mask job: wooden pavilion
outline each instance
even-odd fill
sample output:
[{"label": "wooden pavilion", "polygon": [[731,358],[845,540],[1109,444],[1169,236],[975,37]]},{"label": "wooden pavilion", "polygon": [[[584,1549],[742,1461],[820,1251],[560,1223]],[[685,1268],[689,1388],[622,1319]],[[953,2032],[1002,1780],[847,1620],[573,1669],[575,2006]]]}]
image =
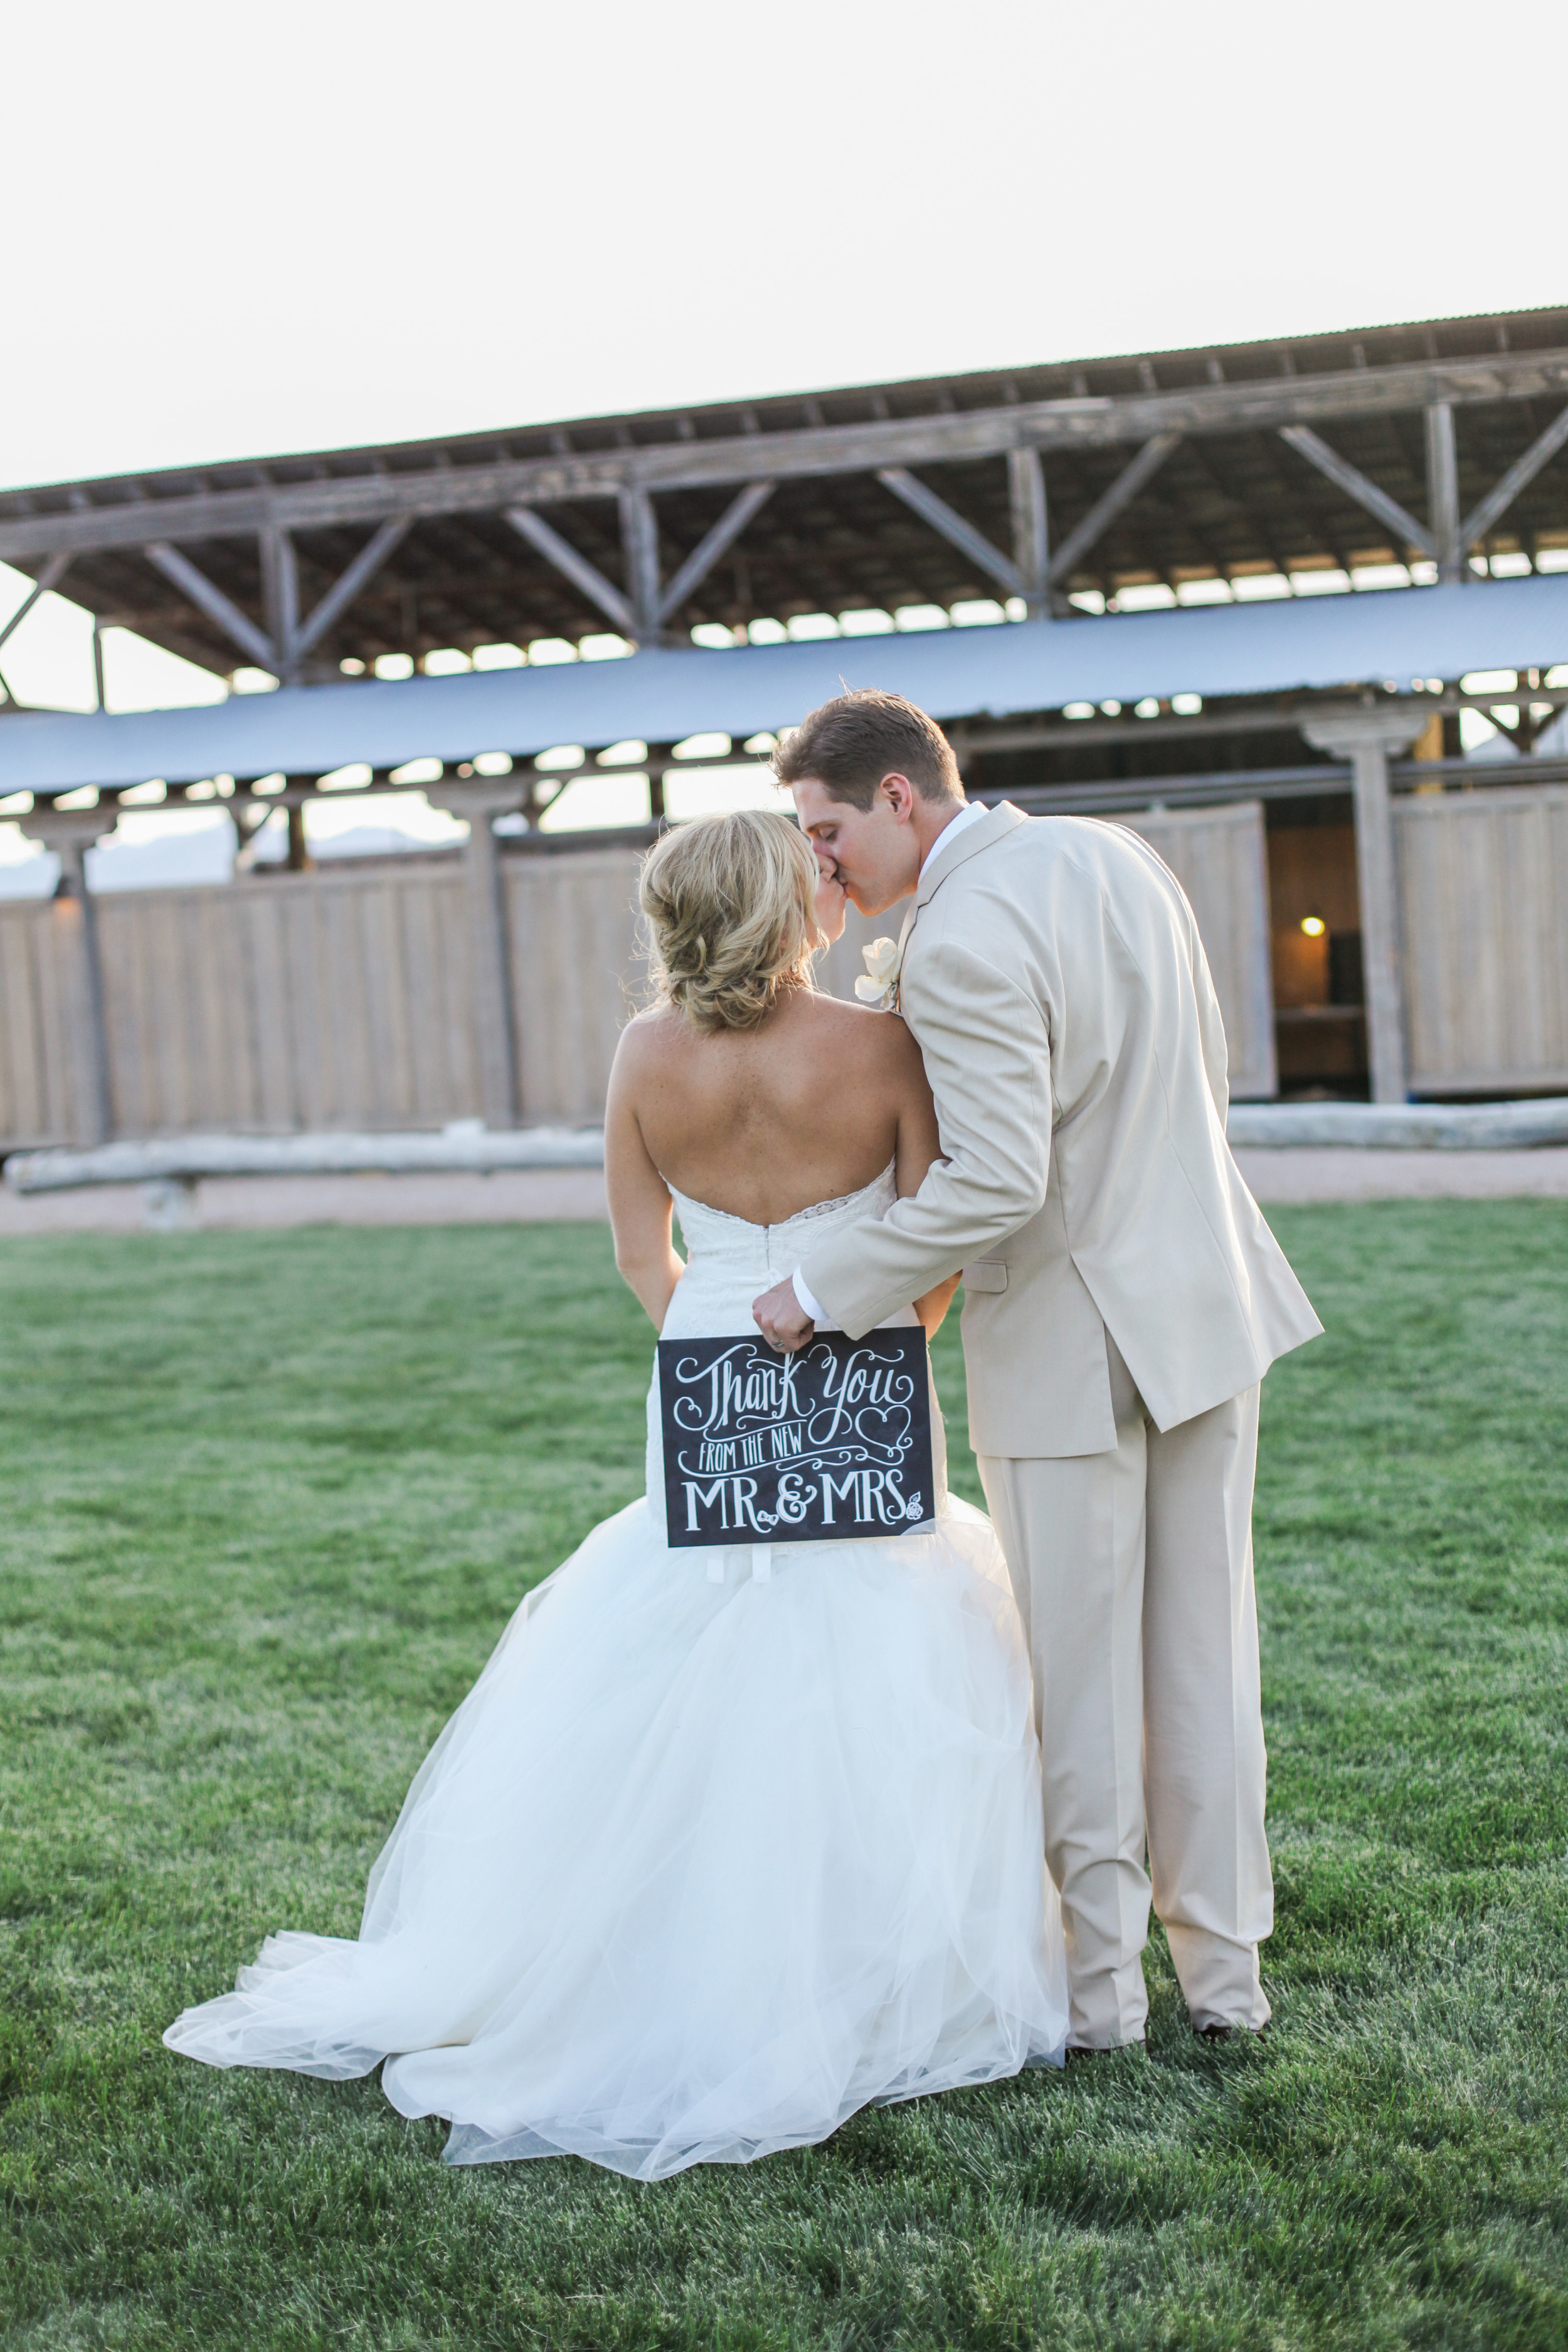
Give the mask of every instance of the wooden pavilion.
[{"label": "wooden pavilion", "polygon": [[[631,743],[658,822],[664,778],[693,740],[760,740],[847,675],[914,691],[950,726],[971,793],[1136,822],[1183,872],[1223,982],[1239,1089],[1484,1095],[1568,1086],[1568,761],[1552,754],[1568,671],[1568,310],[1546,310],[821,394],[0,493],[0,560],[220,675],[262,670],[280,687],[205,710],[83,719],[0,709],[0,805],[63,855],[56,906],[0,909],[0,1144],[193,1125],[388,1124],[593,1115],[629,949],[626,839],[540,830],[569,745],[585,776]],[[224,796],[243,832],[282,803],[303,866],[303,806],[354,761],[376,790],[415,758],[437,770],[430,793],[471,820],[464,868],[414,859],[396,876],[257,875],[211,906],[89,903],[81,853],[155,777],[169,803]],[[1488,761],[1463,756],[1464,708],[1487,710],[1509,739]],[[347,947],[341,906],[355,889],[387,902]],[[353,998],[357,1043],[328,1036]],[[557,1053],[583,1082],[538,1075]]]}]

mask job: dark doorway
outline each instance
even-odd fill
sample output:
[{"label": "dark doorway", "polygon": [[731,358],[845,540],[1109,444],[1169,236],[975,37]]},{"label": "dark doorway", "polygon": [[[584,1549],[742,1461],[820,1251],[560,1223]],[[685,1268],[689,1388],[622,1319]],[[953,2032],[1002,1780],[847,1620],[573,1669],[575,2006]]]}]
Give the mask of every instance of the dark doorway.
[{"label": "dark doorway", "polygon": [[1360,919],[1353,826],[1344,800],[1321,803],[1288,804],[1270,813],[1268,840],[1271,919],[1272,969],[1280,1094],[1285,1097],[1319,1093],[1364,1097],[1368,1088]]}]

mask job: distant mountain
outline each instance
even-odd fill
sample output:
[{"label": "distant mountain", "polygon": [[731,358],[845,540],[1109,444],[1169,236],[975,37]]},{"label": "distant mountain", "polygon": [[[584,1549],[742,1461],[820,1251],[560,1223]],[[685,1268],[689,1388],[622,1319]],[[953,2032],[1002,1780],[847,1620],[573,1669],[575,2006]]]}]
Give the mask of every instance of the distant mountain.
[{"label": "distant mountain", "polygon": [[33,855],[0,862],[0,900],[42,898],[52,894],[58,877],[58,860],[36,848]]},{"label": "distant mountain", "polygon": [[[114,838],[87,853],[89,887],[99,892],[224,884],[233,879],[236,847],[234,826],[226,814],[214,811],[201,823],[183,825],[142,840]],[[311,856],[319,862],[398,855],[442,846],[393,826],[359,825],[311,845]],[[48,897],[58,881],[58,859],[37,847],[31,856],[0,864],[0,899]],[[279,865],[287,858],[285,835],[269,830],[258,844],[257,864]]]},{"label": "distant mountain", "polygon": [[234,825],[226,814],[214,814],[209,819],[141,840],[122,840],[117,836],[86,853],[89,887],[99,892],[225,883],[232,878],[236,844]]},{"label": "distant mountain", "polygon": [[[310,843],[310,856],[319,864],[343,858],[361,858],[438,850],[450,845],[414,835],[396,826],[364,824]],[[268,830],[258,842],[255,864],[275,865],[283,863],[287,854],[284,835]]]}]

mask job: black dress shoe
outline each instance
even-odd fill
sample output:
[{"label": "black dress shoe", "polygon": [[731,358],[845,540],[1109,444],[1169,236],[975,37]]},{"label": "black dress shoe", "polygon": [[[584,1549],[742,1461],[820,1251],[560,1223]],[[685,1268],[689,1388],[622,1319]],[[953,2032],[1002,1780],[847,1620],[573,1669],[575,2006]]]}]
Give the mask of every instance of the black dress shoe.
[{"label": "black dress shoe", "polygon": [[1223,2023],[1214,2023],[1199,2028],[1194,2027],[1194,2037],[1212,2043],[1226,2042],[1233,2039],[1247,2036],[1256,2040],[1261,2040],[1268,2031],[1267,2026],[1252,2029]]},{"label": "black dress shoe", "polygon": [[1096,2059],[1115,2055],[1129,2050],[1142,2052],[1147,2048],[1143,2037],[1125,2043],[1110,2045],[1067,2045],[1065,2053],[1066,2063],[1069,2065],[1080,2061]]}]

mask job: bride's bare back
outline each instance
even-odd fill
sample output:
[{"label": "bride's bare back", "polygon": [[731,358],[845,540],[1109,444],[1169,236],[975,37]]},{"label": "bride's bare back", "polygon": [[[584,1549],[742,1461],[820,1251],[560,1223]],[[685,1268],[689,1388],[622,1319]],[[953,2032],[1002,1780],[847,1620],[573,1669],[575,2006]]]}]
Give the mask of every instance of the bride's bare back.
[{"label": "bride's bare back", "polygon": [[900,1018],[791,987],[752,1030],[700,1031],[671,1006],[644,1013],[624,1032],[612,1074],[606,1116],[606,1176],[618,1265],[656,1322],[660,1323],[681,1264],[671,1246],[669,1186],[718,1210],[759,1224],[781,1224],[802,1209],[859,1190],[896,1159],[900,1195],[915,1192],[939,1149],[935,1117],[918,1048]]},{"label": "bride's bare back", "polygon": [[871,1181],[895,1156],[900,1125],[929,1110],[929,1095],[917,1049],[900,1020],[802,990],[791,990],[755,1030],[701,1034],[668,1007],[645,1016],[627,1030],[616,1066],[642,1138],[661,1176],[686,1194],[755,1223],[779,1223],[808,1205],[855,1191]]},{"label": "bride's bare back", "polygon": [[[845,893],[836,876],[824,873],[796,826],[774,812],[738,811],[668,833],[645,861],[638,889],[663,1003],[633,1022],[621,1036],[609,1084],[605,1132],[606,1183],[618,1269],[660,1328],[685,1266],[673,1247],[671,1186],[692,1200],[756,1225],[781,1225],[805,1209],[861,1191],[894,1161],[900,1195],[915,1192],[940,1148],[934,1111],[918,1048],[899,1018],[816,994],[810,982],[813,956],[843,930]],[[930,1331],[937,1328],[957,1278],[914,1304]]]}]

